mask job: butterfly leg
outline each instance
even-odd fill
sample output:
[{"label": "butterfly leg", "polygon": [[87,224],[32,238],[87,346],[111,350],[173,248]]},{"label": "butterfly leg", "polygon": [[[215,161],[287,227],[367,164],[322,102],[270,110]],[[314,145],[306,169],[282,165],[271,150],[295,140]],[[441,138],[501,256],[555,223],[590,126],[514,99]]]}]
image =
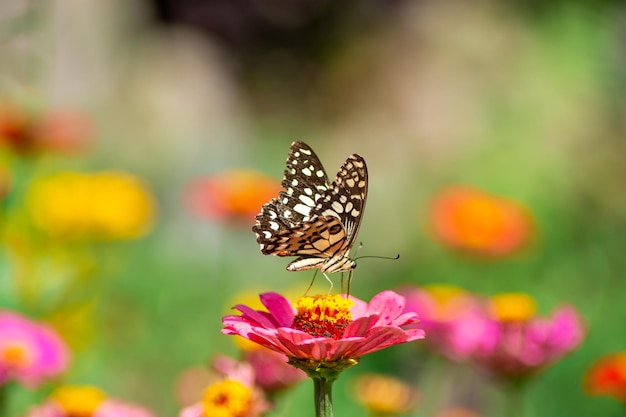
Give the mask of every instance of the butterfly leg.
[{"label": "butterfly leg", "polygon": [[314,273],[314,275],[307,289],[304,294],[304,296],[306,296],[311,288],[315,280],[316,276],[318,272],[317,268]]},{"label": "butterfly leg", "polygon": [[[353,270],[351,270],[348,272],[348,276],[346,281],[345,279],[345,286],[346,290],[345,292],[346,296],[349,296],[350,294],[351,283],[353,274]],[[344,288],[344,276],[342,272],[342,292]]]},{"label": "butterfly leg", "polygon": [[326,279],[330,284],[330,288],[329,289],[328,294],[330,294],[332,290],[334,285],[332,281],[325,272],[323,274]]}]

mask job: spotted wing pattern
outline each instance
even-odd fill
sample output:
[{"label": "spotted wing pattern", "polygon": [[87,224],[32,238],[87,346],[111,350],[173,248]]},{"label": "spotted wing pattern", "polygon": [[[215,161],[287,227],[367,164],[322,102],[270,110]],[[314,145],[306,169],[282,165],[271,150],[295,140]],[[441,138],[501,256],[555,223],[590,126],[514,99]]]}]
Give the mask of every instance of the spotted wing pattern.
[{"label": "spotted wing pattern", "polygon": [[322,164],[309,146],[302,142],[294,142],[291,146],[283,181],[283,189],[278,196],[263,206],[261,213],[256,218],[256,223],[253,228],[262,253],[280,256],[300,256],[296,260],[290,263],[287,269],[293,271],[317,268],[325,272],[335,272],[353,269],[356,265],[349,257],[349,251],[353,244],[360,225],[367,195],[367,169],[364,159],[356,154],[351,155],[342,166],[334,181],[330,185]]}]

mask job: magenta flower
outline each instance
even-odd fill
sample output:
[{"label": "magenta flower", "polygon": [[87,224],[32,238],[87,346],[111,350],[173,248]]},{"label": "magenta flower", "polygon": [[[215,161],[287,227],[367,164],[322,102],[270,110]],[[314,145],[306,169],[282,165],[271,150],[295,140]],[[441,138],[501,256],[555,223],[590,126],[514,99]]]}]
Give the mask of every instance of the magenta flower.
[{"label": "magenta flower", "polygon": [[477,342],[474,336],[476,331],[475,326],[482,325],[474,320],[474,314],[480,310],[481,304],[479,300],[471,294],[458,287],[447,285],[432,285],[427,287],[404,286],[399,291],[406,299],[405,312],[416,312],[420,318],[420,326],[428,336],[425,341],[425,345],[433,351],[444,356],[453,361],[464,361],[474,349]]},{"label": "magenta flower", "polygon": [[62,374],[68,367],[70,353],[68,347],[55,330],[50,326],[33,321],[16,313],[6,310],[0,310],[0,385],[6,384],[10,380],[14,380],[30,388],[35,388],[44,381]]},{"label": "magenta flower", "polygon": [[420,321],[415,312],[403,313],[406,299],[391,291],[384,291],[373,297],[369,304],[353,297],[334,295],[302,297],[293,305],[282,295],[275,293],[264,293],[259,298],[268,311],[258,311],[241,304],[233,307],[241,312],[241,316],[230,315],[223,318],[223,333],[239,335],[272,350],[287,355],[289,364],[306,372],[314,383],[314,403],[317,417],[332,417],[332,385],[342,371],[358,363],[361,356],[398,344],[424,338],[424,330],[416,328],[402,328]]},{"label": "magenta flower", "polygon": [[534,300],[524,294],[504,294],[492,298],[492,309],[479,315],[475,312],[467,318],[467,324],[473,332],[462,332],[460,326],[450,335],[453,339],[462,335],[465,344],[471,348],[471,359],[494,374],[505,378],[516,379],[531,376],[559,360],[566,354],[574,350],[584,339],[584,328],[580,317],[574,307],[563,306],[555,310],[550,317],[539,317],[534,315]]},{"label": "magenta flower", "polygon": [[275,394],[291,387],[308,377],[302,370],[293,367],[288,364],[288,360],[287,355],[259,346],[255,349],[248,349],[243,352],[245,361],[251,365],[254,370],[255,378],[255,383],[269,395]]},{"label": "magenta flower", "polygon": [[403,313],[406,299],[391,291],[385,291],[376,295],[369,304],[355,298],[345,298],[341,296],[320,296],[300,298],[295,307],[282,295],[275,293],[265,293],[260,296],[261,301],[268,311],[256,311],[244,305],[238,305],[233,307],[241,312],[241,316],[231,315],[223,318],[223,334],[237,334],[270,349],[286,355],[290,358],[309,362],[326,363],[351,360],[357,360],[362,356],[394,345],[424,338],[424,331],[420,329],[403,329],[402,327],[419,321],[415,312]]}]

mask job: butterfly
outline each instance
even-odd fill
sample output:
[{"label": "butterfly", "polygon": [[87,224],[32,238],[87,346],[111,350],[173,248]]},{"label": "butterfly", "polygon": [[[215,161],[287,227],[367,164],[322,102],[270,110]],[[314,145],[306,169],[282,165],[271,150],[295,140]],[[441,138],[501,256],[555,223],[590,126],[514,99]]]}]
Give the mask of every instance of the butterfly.
[{"label": "butterfly", "polygon": [[256,234],[261,252],[266,255],[287,256],[299,256],[288,265],[286,270],[293,271],[317,269],[324,273],[351,271],[356,267],[356,263],[349,255],[361,223],[367,196],[368,180],[367,167],[364,158],[357,154],[350,155],[342,165],[334,180],[330,184],[323,166],[314,151],[305,142],[297,141],[291,145],[282,182],[283,189],[278,196],[263,206],[252,229]]}]

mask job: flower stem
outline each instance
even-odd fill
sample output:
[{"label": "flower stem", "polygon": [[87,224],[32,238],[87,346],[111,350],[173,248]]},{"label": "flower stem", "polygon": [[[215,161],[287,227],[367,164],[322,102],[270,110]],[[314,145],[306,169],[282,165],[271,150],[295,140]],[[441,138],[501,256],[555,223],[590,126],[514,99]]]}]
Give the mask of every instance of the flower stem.
[{"label": "flower stem", "polygon": [[6,384],[0,385],[0,415],[4,416],[8,414],[8,383],[4,383]]},{"label": "flower stem", "polygon": [[316,417],[334,417],[332,399],[332,385],[335,379],[329,380],[322,378],[313,378],[314,388],[315,413]]}]

